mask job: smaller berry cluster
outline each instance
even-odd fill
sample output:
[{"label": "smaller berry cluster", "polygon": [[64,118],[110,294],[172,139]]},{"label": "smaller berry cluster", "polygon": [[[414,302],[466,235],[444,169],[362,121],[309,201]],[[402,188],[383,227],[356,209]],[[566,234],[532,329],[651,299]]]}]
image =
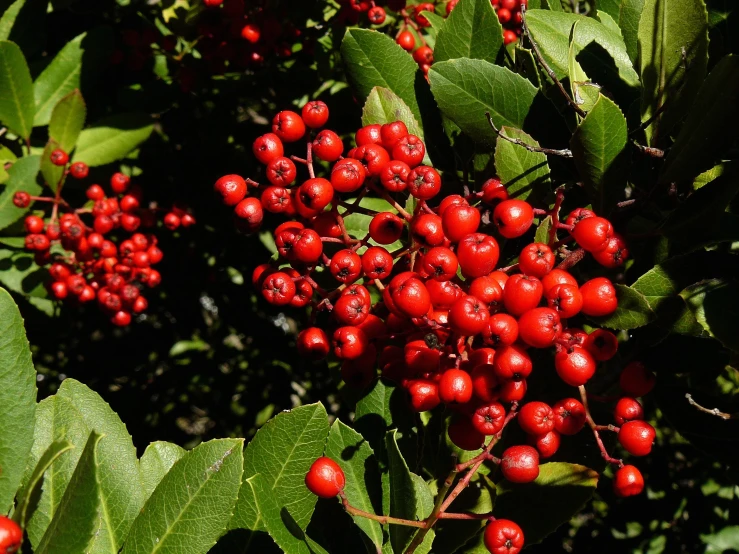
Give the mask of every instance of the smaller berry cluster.
[{"label": "smaller berry cluster", "polygon": [[[53,205],[48,221],[37,215],[28,215],[24,222],[26,234],[25,243],[26,249],[34,251],[37,265],[49,265],[49,273],[52,279],[49,289],[54,298],[76,304],[82,304],[97,300],[98,305],[116,326],[126,326],[131,322],[132,316],[146,310],[148,302],[142,293],[142,288],[153,288],[160,284],[162,275],[153,267],[164,258],[155,234],[157,208],[141,208],[142,189],[132,184],[130,178],[122,173],[114,173],[109,181],[112,195],[108,196],[100,185],[94,184],[86,189],[87,205],[74,210],[61,195],[64,177],[59,180],[55,197],[34,197],[25,192],[16,192],[12,201],[18,208],[26,208],[33,202],[47,202]],[[89,167],[80,161],[70,164],[67,152],[58,149],[51,152],[50,159],[54,165],[65,168],[64,174],[77,179],[85,179],[89,173]],[[196,219],[180,207],[174,207],[164,216],[163,223],[170,230],[193,225]],[[89,214],[92,218],[92,226],[88,226],[82,219]],[[52,250],[55,244],[61,245],[61,251]],[[147,229],[147,233],[138,232],[140,228]],[[67,211],[60,215],[60,208]]]}]

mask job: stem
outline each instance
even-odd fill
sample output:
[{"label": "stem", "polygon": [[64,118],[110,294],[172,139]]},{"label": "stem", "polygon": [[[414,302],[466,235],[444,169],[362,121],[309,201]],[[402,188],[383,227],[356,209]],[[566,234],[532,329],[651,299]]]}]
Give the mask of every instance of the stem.
[{"label": "stem", "polygon": [[720,411],[718,408],[709,409],[704,407],[693,400],[691,393],[686,393],[685,396],[689,404],[694,407],[698,410],[705,413],[718,417],[724,420],[739,419],[739,414],[731,414]]},{"label": "stem", "polygon": [[552,224],[549,230],[548,242],[548,246],[553,246],[557,240],[557,230],[562,228],[559,218],[559,212],[564,199],[564,190],[561,188],[557,188],[554,206],[551,212]]},{"label": "stem", "polygon": [[469,520],[488,520],[493,514],[478,514],[456,513],[439,513],[439,519]]},{"label": "stem", "polygon": [[554,155],[569,158],[573,157],[571,150],[567,149],[559,150],[533,146],[528,144],[517,138],[511,138],[502,133],[502,131],[497,128],[489,112],[486,112],[486,116],[490,125],[497,135],[507,141],[522,147],[531,152],[538,153],[543,153],[549,155]]},{"label": "stem", "polygon": [[557,266],[557,269],[568,270],[584,258],[585,252],[582,248],[578,248],[568,254],[566,258]]},{"label": "stem", "polygon": [[387,516],[379,516],[354,507],[350,505],[348,500],[342,490],[340,494],[343,505],[346,511],[352,515],[363,517],[376,521],[384,525],[389,524],[393,524],[419,528],[423,529],[426,524],[424,521],[415,521]]},{"label": "stem", "polygon": [[632,141],[632,144],[642,153],[655,158],[663,158],[665,155],[665,151],[660,149],[644,146],[640,144],[635,141]]},{"label": "stem", "polygon": [[452,469],[445,480],[437,495],[434,507],[430,515],[425,521],[426,527],[417,532],[413,540],[406,551],[406,554],[413,554],[417,547],[421,545],[428,532],[442,515],[442,505],[446,495],[453,483],[456,475],[456,470]]},{"label": "stem", "polygon": [[375,184],[370,184],[371,189],[378,194],[385,200],[395,208],[402,217],[408,221],[412,220],[412,216],[402,207],[384,190],[379,188]]},{"label": "stem", "polygon": [[624,466],[623,460],[614,458],[609,455],[601,438],[598,430],[599,426],[594,421],[591,415],[589,408],[587,394],[585,387],[582,385],[578,387],[580,394],[582,403],[585,409],[587,421],[592,431],[599,448],[601,452],[601,456],[609,463],[614,464],[621,468]]}]

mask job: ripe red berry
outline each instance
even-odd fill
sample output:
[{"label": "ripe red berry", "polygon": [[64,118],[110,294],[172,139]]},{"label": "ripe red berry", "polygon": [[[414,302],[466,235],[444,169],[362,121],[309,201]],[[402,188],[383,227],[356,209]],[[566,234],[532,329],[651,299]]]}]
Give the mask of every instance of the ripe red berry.
[{"label": "ripe red berry", "polygon": [[530,446],[519,445],[510,447],[503,452],[500,467],[504,478],[513,483],[528,483],[533,481],[539,476],[539,455],[537,451]]},{"label": "ripe red berry", "polygon": [[575,285],[567,284],[559,284],[549,289],[546,295],[547,303],[549,307],[556,311],[562,319],[567,319],[575,316],[581,311],[583,303],[583,298],[579,288]]},{"label": "ripe red berry", "polygon": [[628,257],[629,253],[626,243],[622,236],[614,232],[607,244],[603,249],[593,253],[594,259],[603,266],[611,269],[622,266]]},{"label": "ripe red berry", "polygon": [[540,243],[532,243],[525,247],[522,251],[519,257],[519,268],[525,275],[532,275],[540,279],[542,278],[554,268],[555,260],[554,254],[548,245]]},{"label": "ripe red berry", "polygon": [[620,376],[619,384],[622,391],[628,395],[634,397],[639,397],[644,396],[650,392],[654,388],[656,381],[655,375],[647,369],[642,362],[636,361],[628,364],[623,370]]},{"label": "ripe red berry", "polygon": [[398,35],[395,42],[405,50],[409,52],[413,51],[415,47],[415,38],[413,34],[409,31],[403,31]]},{"label": "ripe red berry", "polygon": [[415,240],[422,244],[429,246],[437,246],[443,244],[445,240],[441,219],[438,215],[424,213],[414,217],[411,222],[411,231]]},{"label": "ripe red berry", "polygon": [[620,497],[626,497],[638,495],[644,490],[644,479],[640,471],[634,465],[626,465],[616,471],[613,484],[615,494]]},{"label": "ripe red berry", "polygon": [[170,230],[173,231],[179,227],[181,223],[180,217],[175,214],[170,212],[171,213],[166,214],[163,220],[164,225]]},{"label": "ripe red berry", "polygon": [[478,298],[468,295],[457,300],[452,306],[449,312],[449,325],[453,331],[463,336],[474,336],[482,332],[485,327],[490,316],[488,308]]},{"label": "ripe red berry", "polygon": [[587,336],[583,345],[593,357],[596,361],[606,361],[614,357],[618,349],[618,338],[610,331],[603,329],[597,329]]},{"label": "ripe red berry", "polygon": [[370,306],[370,302],[356,295],[341,295],[334,305],[333,314],[339,324],[344,325],[358,326],[366,319],[369,313]]},{"label": "ripe red berry", "polygon": [[587,350],[580,346],[572,346],[571,348],[558,352],[555,356],[555,368],[557,373],[562,380],[569,385],[578,387],[585,384],[594,375],[596,368],[596,363]]},{"label": "ripe red berry", "polygon": [[380,145],[382,143],[381,132],[381,124],[372,124],[360,128],[355,135],[355,141],[358,147],[371,144],[376,144]]},{"label": "ripe red berry", "polygon": [[44,228],[44,221],[40,216],[30,215],[25,218],[24,222],[24,226],[27,232],[31,234],[38,234],[43,232]]},{"label": "ripe red berry", "polygon": [[314,155],[321,160],[331,162],[338,160],[342,153],[344,148],[342,140],[335,132],[328,129],[324,129],[318,133],[312,144],[312,150]]},{"label": "ripe red berry", "polygon": [[325,103],[319,100],[314,100],[306,103],[301,112],[302,118],[307,126],[313,129],[320,128],[327,123],[329,115],[329,108]]},{"label": "ripe red berry", "polygon": [[554,419],[554,413],[551,407],[543,402],[536,401],[525,404],[521,409],[518,416],[518,422],[522,430],[526,433],[532,435],[542,435],[554,429],[555,420]]},{"label": "ripe red berry", "polygon": [[344,249],[335,253],[330,262],[329,266],[329,270],[336,280],[342,283],[351,283],[358,279],[361,274],[362,269],[360,257],[353,251],[349,249]]},{"label": "ripe red berry", "polygon": [[502,202],[495,207],[493,214],[493,219],[501,236],[508,238],[514,238],[519,237],[526,233],[533,223],[534,216],[532,207],[526,202],[521,200],[511,199]]},{"label": "ripe red berry", "polygon": [[525,349],[517,345],[502,346],[496,350],[496,354],[493,365],[496,375],[499,379],[507,381],[511,380],[518,381],[525,379],[530,375],[533,368],[532,362]]},{"label": "ripe red berry", "polygon": [[509,197],[506,187],[502,183],[499,178],[493,177],[484,182],[481,189],[482,195],[482,199],[484,203],[493,204],[508,199]]},{"label": "ripe red berry", "polygon": [[354,326],[339,327],[334,333],[332,340],[334,353],[338,359],[355,359],[361,356],[365,351],[368,344],[368,340],[364,331]]},{"label": "ripe red berry", "polygon": [[539,435],[529,435],[528,439],[528,443],[536,448],[540,455],[540,458],[546,459],[552,457],[557,451],[561,443],[561,436],[555,429],[545,434]]},{"label": "ripe red berry", "polygon": [[489,320],[482,332],[483,338],[486,344],[493,346],[500,346],[510,345],[516,342],[519,332],[518,322],[511,316],[507,314],[500,313],[491,315]]},{"label": "ripe red berry", "polygon": [[472,424],[471,420],[468,417],[458,416],[452,419],[448,427],[447,431],[449,438],[454,445],[463,450],[467,450],[471,451],[480,449],[484,444],[485,436],[476,429]]},{"label": "ripe red berry", "polygon": [[625,422],[621,427],[618,434],[618,440],[627,452],[635,456],[644,456],[650,453],[656,434],[654,429],[649,423],[639,420]]},{"label": "ripe red berry", "polygon": [[489,522],[484,531],[484,543],[487,550],[492,554],[519,554],[524,546],[524,534],[520,527],[512,521],[505,519],[498,519]]},{"label": "ripe red berry", "polygon": [[498,9],[497,15],[499,20],[501,24],[506,24],[511,20],[512,16],[511,11],[508,9],[500,7],[502,8]]},{"label": "ripe red berry", "polygon": [[[111,176],[110,183],[111,189],[117,194],[121,194],[125,192],[128,188],[130,184],[130,177],[120,172],[116,172]],[[104,195],[100,195],[101,199]]]},{"label": "ripe red berry", "polygon": [[472,382],[474,395],[479,399],[485,402],[492,402],[498,399],[499,395],[497,389],[499,382],[496,376],[492,363],[483,363],[475,366],[471,373]]},{"label": "ripe red berry", "polygon": [[511,315],[520,316],[526,312],[538,306],[543,293],[543,287],[541,282],[536,277],[517,274],[509,278],[503,291],[503,303],[506,309]]},{"label": "ripe red berry", "polygon": [[15,193],[13,197],[13,203],[16,207],[21,208],[25,208],[29,206],[31,201],[30,195],[26,192],[21,191]]},{"label": "ripe red berry", "polygon": [[445,210],[442,215],[442,227],[447,238],[454,243],[458,242],[467,235],[477,232],[481,219],[480,212],[474,207],[467,205],[454,205]]},{"label": "ripe red berry", "polygon": [[516,42],[518,39],[518,35],[513,31],[509,29],[505,29],[503,32],[503,40],[505,45],[507,45]]},{"label": "ripe red berry", "polygon": [[50,160],[54,166],[65,166],[68,162],[69,158],[67,153],[64,150],[59,149],[53,150],[50,155]]},{"label": "ripe red berry", "polygon": [[128,326],[131,322],[132,318],[131,313],[123,310],[117,310],[111,319],[111,323],[117,326],[123,327]]},{"label": "ripe red berry", "polygon": [[426,151],[422,140],[414,134],[408,134],[397,141],[392,148],[391,155],[392,159],[402,161],[412,168],[418,166],[423,160]]},{"label": "ripe red berry", "polygon": [[276,114],[272,121],[272,132],[284,142],[294,142],[302,138],[306,132],[305,124],[300,116],[296,112],[285,110]]},{"label": "ripe red berry", "polygon": [[618,306],[618,301],[615,288],[610,280],[604,277],[600,277],[589,280],[580,287],[583,300],[582,312],[587,315],[596,317],[600,316],[604,316],[614,312]]},{"label": "ripe red berry", "polygon": [[621,397],[618,401],[614,409],[614,419],[618,425],[623,425],[626,421],[638,420],[644,418],[644,412],[642,406],[637,400],[627,397]]},{"label": "ripe red berry", "polygon": [[396,215],[390,212],[382,212],[375,215],[372,219],[369,226],[369,233],[371,238],[379,244],[386,245],[391,244],[396,241],[401,237],[405,222]]},{"label": "ripe red berry", "polygon": [[439,387],[435,382],[423,379],[418,379],[410,382],[406,387],[411,397],[411,405],[414,411],[419,412],[423,412],[431,410],[440,404]]},{"label": "ripe red berry", "polygon": [[565,435],[573,435],[577,433],[584,427],[587,417],[585,409],[581,402],[573,398],[568,398],[559,401],[553,406],[554,418],[554,429],[559,433]]},{"label": "ripe red berry", "polygon": [[247,192],[247,186],[245,180],[238,175],[233,174],[231,175],[226,175],[218,179],[214,186],[214,190],[219,194],[220,194],[224,203],[229,206],[234,206],[243,200]]},{"label": "ripe red berry", "polygon": [[503,382],[500,387],[499,392],[500,394],[499,399],[504,402],[519,402],[524,398],[527,391],[527,383],[525,379],[521,380],[514,380]]},{"label": "ripe red berry", "polygon": [[300,355],[310,359],[322,359],[326,357],[330,350],[330,344],[329,339],[325,331],[317,327],[308,327],[300,332],[297,339],[297,348]]},{"label": "ripe red berry", "polygon": [[292,299],[296,291],[296,287],[292,278],[284,272],[275,272],[266,277],[262,285],[262,295],[269,303],[280,306],[288,304]]},{"label": "ripe red berry", "polygon": [[574,227],[572,234],[578,244],[585,250],[589,252],[597,252],[604,249],[608,244],[613,232],[612,224],[607,220],[598,216],[581,219]]},{"label": "ripe red berry", "polygon": [[73,178],[78,179],[83,179],[87,177],[89,173],[89,167],[85,163],[81,162],[76,162],[71,165],[69,169],[69,173]]},{"label": "ripe red berry", "polygon": [[492,309],[495,309],[502,301],[503,290],[494,278],[487,276],[483,276],[475,279],[470,283],[468,291],[470,295],[476,297]]},{"label": "ripe red berry", "polygon": [[[441,177],[437,171],[433,168],[428,166],[418,166],[409,173],[407,182],[409,191],[411,195],[420,200],[429,200],[438,194],[441,189]],[[413,164],[407,164],[410,166]]]},{"label": "ripe red berry", "polygon": [[439,382],[439,396],[442,402],[449,404],[450,403],[466,404],[471,399],[473,392],[471,377],[467,372],[459,369],[448,369],[443,373]]},{"label": "ripe red berry", "polygon": [[4,516],[0,516],[0,551],[4,554],[13,554],[18,551],[23,539],[23,532],[16,522]]},{"label": "ripe red berry", "polygon": [[478,407],[472,415],[472,424],[478,431],[485,435],[495,435],[502,429],[506,416],[505,408],[498,402],[492,402]]},{"label": "ripe red berry", "polygon": [[355,149],[349,153],[349,157],[359,160],[364,166],[368,174],[372,176],[380,176],[383,170],[390,160],[388,152],[379,144],[366,144]]},{"label": "ripe red berry", "polygon": [[576,287],[578,286],[577,280],[567,271],[559,269],[554,269],[541,279],[545,295],[547,295],[551,289],[560,284],[565,284],[572,285]]},{"label": "ripe red berry", "polygon": [[423,282],[409,273],[398,275],[391,281],[389,287],[385,289],[389,294],[392,303],[401,314],[410,317],[422,317],[426,315],[431,307],[431,303],[430,296]]},{"label": "ripe red berry", "polygon": [[390,152],[397,142],[409,134],[407,127],[403,121],[395,121],[381,125],[381,140],[382,146]]},{"label": "ripe red berry", "polygon": [[430,248],[421,259],[421,272],[432,279],[440,281],[447,281],[455,277],[458,269],[458,261],[456,256],[452,250],[442,246]]},{"label": "ripe red berry", "polygon": [[305,478],[306,487],[314,494],[322,498],[332,498],[336,496],[344,489],[345,483],[345,476],[343,471],[339,465],[331,459],[327,457],[319,457],[311,466]]},{"label": "ripe red berry", "polygon": [[376,6],[369,9],[367,13],[368,19],[372,24],[376,25],[380,25],[385,22],[386,17],[386,13],[384,9],[380,6]]},{"label": "ripe red berry", "polygon": [[413,57],[417,64],[421,65],[424,64],[432,64],[434,59],[433,50],[429,46],[423,45],[425,46],[421,46],[413,52]]},{"label": "ripe red berry", "polygon": [[267,133],[257,138],[253,144],[253,152],[255,156],[261,163],[266,165],[275,158],[282,157],[284,154],[284,148],[281,140],[275,133]]},{"label": "ripe red berry", "polygon": [[346,158],[334,164],[331,174],[331,184],[336,191],[343,193],[353,192],[361,187],[365,180],[367,173],[364,166],[358,160],[350,158]]},{"label": "ripe red berry", "polygon": [[474,278],[486,275],[493,271],[499,259],[500,251],[497,241],[491,236],[480,233],[472,233],[461,239],[457,247],[457,256],[459,263],[464,275]]},{"label": "ripe red berry", "polygon": [[536,348],[546,348],[553,345],[561,331],[560,318],[556,311],[549,308],[535,308],[526,312],[519,318],[518,325],[520,338],[527,344]]}]

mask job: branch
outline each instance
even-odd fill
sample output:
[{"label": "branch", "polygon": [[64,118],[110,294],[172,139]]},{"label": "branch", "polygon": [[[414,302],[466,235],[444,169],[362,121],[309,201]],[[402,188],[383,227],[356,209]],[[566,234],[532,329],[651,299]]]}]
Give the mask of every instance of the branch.
[{"label": "branch", "polygon": [[541,153],[569,158],[573,157],[571,150],[567,149],[557,150],[534,146],[528,144],[517,138],[512,138],[505,135],[495,125],[489,112],[486,112],[486,116],[490,125],[497,135],[507,141],[522,147],[531,152],[537,153]]},{"label": "branch", "polygon": [[592,431],[601,453],[601,456],[609,463],[617,465],[619,468],[624,467],[623,460],[614,458],[609,455],[599,435],[599,426],[595,424],[590,412],[588,402],[587,393],[584,386],[582,385],[578,387],[580,394],[582,403],[585,409],[587,421]]},{"label": "branch", "polygon": [[665,155],[665,151],[660,149],[644,146],[640,144],[635,141],[632,141],[632,144],[642,153],[655,158],[663,158]]},{"label": "branch", "polygon": [[343,491],[340,493],[343,506],[347,512],[353,515],[377,521],[382,524],[393,524],[419,528],[423,529],[427,524],[423,521],[417,521],[409,520],[387,516],[379,516],[351,506]]},{"label": "branch", "polygon": [[717,408],[710,409],[706,408],[694,401],[690,393],[686,393],[685,396],[689,404],[694,407],[698,410],[705,413],[718,417],[725,420],[739,419],[739,413],[731,414],[722,412]]}]

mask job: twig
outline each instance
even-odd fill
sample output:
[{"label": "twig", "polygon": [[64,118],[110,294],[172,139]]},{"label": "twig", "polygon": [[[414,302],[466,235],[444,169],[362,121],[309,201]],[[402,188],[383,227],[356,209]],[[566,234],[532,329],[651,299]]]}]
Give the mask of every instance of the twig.
[{"label": "twig", "polygon": [[526,19],[526,5],[522,3],[521,5],[522,27],[524,32],[530,43],[538,61],[553,81],[558,87],[560,91],[567,101],[569,105],[573,108],[580,117],[586,117],[586,112],[575,103],[556,76],[554,72],[546,62],[538,46],[531,36]]},{"label": "twig", "polygon": [[582,248],[578,248],[568,254],[566,258],[557,266],[557,269],[568,270],[580,261],[585,257],[585,252]]},{"label": "twig", "polygon": [[342,491],[340,494],[343,505],[346,511],[352,515],[354,515],[377,521],[384,525],[389,524],[393,524],[419,528],[424,529],[427,524],[423,521],[417,521],[398,518],[390,516],[380,516],[351,506],[346,496]]},{"label": "twig", "polygon": [[582,385],[578,387],[580,394],[582,403],[585,409],[587,421],[592,431],[601,453],[601,456],[609,463],[617,465],[620,467],[624,466],[623,460],[614,458],[609,455],[599,434],[599,426],[594,421],[591,415],[589,408],[587,394],[585,387]]},{"label": "twig", "polygon": [[717,408],[709,409],[704,407],[695,401],[690,393],[686,393],[685,396],[689,404],[694,407],[698,410],[705,413],[718,417],[725,420],[739,419],[739,413],[731,414],[721,411]]},{"label": "twig", "polygon": [[642,153],[655,158],[663,158],[665,155],[665,151],[660,149],[645,146],[640,144],[635,141],[632,141],[632,144]]},{"label": "twig", "polygon": [[531,152],[538,153],[543,153],[549,155],[553,155],[570,158],[574,157],[570,149],[564,149],[560,150],[534,146],[528,144],[517,138],[511,138],[502,133],[502,131],[497,128],[489,112],[486,112],[486,116],[490,125],[497,135],[507,141],[522,147]]}]

